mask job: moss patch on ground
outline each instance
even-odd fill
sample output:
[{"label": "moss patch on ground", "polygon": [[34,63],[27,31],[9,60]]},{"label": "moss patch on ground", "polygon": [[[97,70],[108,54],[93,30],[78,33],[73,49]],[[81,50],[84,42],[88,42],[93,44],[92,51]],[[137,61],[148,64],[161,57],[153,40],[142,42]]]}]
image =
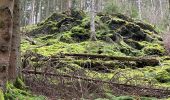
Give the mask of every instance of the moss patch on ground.
[{"label": "moss patch on ground", "polygon": [[2,90],[0,88],[0,100],[4,100],[4,94]]},{"label": "moss patch on ground", "polygon": [[32,92],[25,90],[27,89],[20,89],[15,86],[11,83],[7,83],[6,88],[7,89],[5,94],[4,97],[6,99],[0,99],[1,100],[47,100],[47,98],[43,96],[37,96],[30,93]]}]

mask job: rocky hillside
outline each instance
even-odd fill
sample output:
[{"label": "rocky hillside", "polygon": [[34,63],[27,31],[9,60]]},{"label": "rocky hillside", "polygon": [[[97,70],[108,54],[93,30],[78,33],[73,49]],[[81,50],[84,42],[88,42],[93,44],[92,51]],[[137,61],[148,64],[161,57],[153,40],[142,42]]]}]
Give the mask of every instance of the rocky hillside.
[{"label": "rocky hillside", "polygon": [[81,59],[74,57],[66,57],[62,58],[59,64],[55,62],[51,62],[50,68],[55,68],[54,72],[63,72],[66,74],[77,72],[78,69],[82,69],[87,77],[98,78],[102,80],[112,80],[113,77],[116,77],[116,73],[120,72],[121,76],[117,77],[120,83],[124,83],[128,82],[133,85],[153,84],[157,86],[169,87],[170,80],[170,76],[169,67],[170,58],[166,56],[166,51],[163,45],[163,41],[160,33],[157,32],[153,26],[145,22],[133,19],[121,14],[108,14],[98,13],[95,20],[97,39],[97,41],[90,41],[90,20],[89,16],[85,12],[79,11],[70,11],[72,12],[56,13],[52,14],[51,16],[44,21],[36,25],[32,26],[28,26],[26,31],[26,35],[33,39],[37,43],[33,44],[23,38],[22,43],[22,52],[24,55],[27,50],[31,51],[35,53],[41,54],[40,61],[34,61],[35,57],[33,57],[32,61],[33,66],[37,66],[42,70],[41,66],[45,65],[42,59],[47,56],[50,58],[65,53],[70,54],[77,53],[82,54],[105,55],[109,56],[134,57],[138,57],[142,56],[147,57],[147,56],[158,57],[159,55],[160,60],[160,64],[155,66],[150,66],[143,64],[138,63],[138,67],[135,61],[107,61],[100,59]]},{"label": "rocky hillside", "polygon": [[[80,50],[77,52],[82,53],[98,53],[100,50],[102,54],[115,55],[116,52],[122,55],[134,56],[153,55],[159,55],[161,56],[165,54],[165,51],[163,47],[162,40],[159,33],[155,31],[154,27],[151,25],[144,22],[138,21],[136,21],[124,15],[120,14],[114,14],[110,15],[106,14],[98,13],[96,17],[96,21],[95,22],[96,26],[96,30],[98,42],[98,46],[94,49],[97,49],[92,51],[91,50],[87,50],[88,48],[83,47],[84,50]],[[73,11],[69,15],[67,11],[61,14],[55,13],[48,18],[44,21],[36,25],[36,27],[34,26],[33,30],[29,31],[28,34],[30,36],[37,37],[41,35],[41,41],[52,40],[56,39],[58,41],[64,44],[77,43],[84,45],[88,42],[90,35],[90,18],[84,12],[78,11]],[[69,52],[66,50],[58,50],[61,52]],[[50,46],[54,45],[53,43],[49,43]],[[45,37],[42,37],[43,33]],[[108,46],[104,44],[108,44],[110,46]]]}]

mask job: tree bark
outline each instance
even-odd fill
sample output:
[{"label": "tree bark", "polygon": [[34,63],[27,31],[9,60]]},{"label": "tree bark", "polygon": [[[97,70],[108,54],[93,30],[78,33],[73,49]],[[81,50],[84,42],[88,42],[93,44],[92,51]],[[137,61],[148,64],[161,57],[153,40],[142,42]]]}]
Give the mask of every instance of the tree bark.
[{"label": "tree bark", "polygon": [[93,0],[91,2],[91,28],[90,26],[91,30],[91,33],[90,40],[95,41],[97,40],[96,35],[96,34],[95,30],[96,32],[95,27],[95,1]]},{"label": "tree bark", "polygon": [[169,1],[169,17],[168,15],[169,19],[168,22],[169,20],[169,24],[167,30],[170,31],[170,0]]},{"label": "tree bark", "polygon": [[142,16],[141,5],[141,0],[136,1],[138,2],[138,11],[139,19],[142,20]]},{"label": "tree bark", "polygon": [[20,31],[19,27],[20,29],[19,25],[20,27],[19,22],[20,22],[19,17],[20,19],[19,14],[19,0],[15,0],[14,6],[14,10],[13,23],[13,31],[12,36],[11,51],[10,56],[10,60],[9,64],[10,62],[8,73],[9,80],[14,81],[17,76],[17,69],[20,68],[20,40],[21,42],[20,38],[20,34],[19,29]]},{"label": "tree bark", "polygon": [[12,35],[13,29],[13,7],[14,1],[12,0],[0,0],[0,87],[3,89],[5,89],[5,84],[8,78],[8,71],[10,58],[11,44]]},{"label": "tree bark", "polygon": [[31,17],[30,22],[31,20],[30,24],[35,24],[35,5],[36,1],[34,0],[32,0],[32,6],[31,13]]}]

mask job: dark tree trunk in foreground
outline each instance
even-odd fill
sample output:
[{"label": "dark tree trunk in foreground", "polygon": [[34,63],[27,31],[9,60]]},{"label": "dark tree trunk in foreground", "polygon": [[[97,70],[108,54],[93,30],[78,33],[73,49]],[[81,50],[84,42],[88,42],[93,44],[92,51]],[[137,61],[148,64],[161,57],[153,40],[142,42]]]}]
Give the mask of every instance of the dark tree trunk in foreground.
[{"label": "dark tree trunk in foreground", "polygon": [[13,4],[14,4],[13,0],[0,0],[0,85],[1,89],[4,89],[6,81],[7,81],[8,77],[8,69],[10,64],[9,61],[10,63],[11,44],[13,29]]},{"label": "dark tree trunk in foreground", "polygon": [[13,27],[12,40],[11,47],[10,60],[9,64],[10,62],[8,73],[9,80],[15,80],[15,79],[17,76],[17,70],[20,66],[20,38],[19,27],[20,29],[19,24],[19,20],[20,22],[19,17],[20,19],[19,14],[19,0],[15,0],[14,8]]}]

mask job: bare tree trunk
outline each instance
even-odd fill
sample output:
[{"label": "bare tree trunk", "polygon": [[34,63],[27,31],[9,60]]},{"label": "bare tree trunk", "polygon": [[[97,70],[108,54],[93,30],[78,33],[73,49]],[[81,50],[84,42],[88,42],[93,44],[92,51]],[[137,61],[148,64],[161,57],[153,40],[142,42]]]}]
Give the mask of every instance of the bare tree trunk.
[{"label": "bare tree trunk", "polygon": [[13,32],[12,36],[11,51],[10,56],[10,60],[9,64],[10,63],[8,71],[8,74],[9,80],[14,81],[16,79],[18,71],[17,73],[17,70],[19,67],[20,69],[20,36],[19,29],[20,31],[19,27],[20,29],[19,24],[20,20],[18,19],[20,18],[19,15],[19,0],[15,0],[14,3],[14,9],[13,24]]},{"label": "bare tree trunk", "polygon": [[169,1],[169,14],[170,12],[170,0]]},{"label": "bare tree trunk", "polygon": [[14,1],[12,0],[0,0],[0,88],[5,89],[5,84],[8,78],[8,72],[10,57],[11,45],[11,41],[13,29],[13,18],[12,20],[13,14],[13,7]]},{"label": "bare tree trunk", "polygon": [[47,4],[46,8],[47,6],[46,11],[46,15],[44,16],[48,17],[50,13],[50,0],[47,1]]},{"label": "bare tree trunk", "polygon": [[141,0],[136,1],[138,2],[138,11],[139,19],[142,20],[142,15],[141,4]]},{"label": "bare tree trunk", "polygon": [[95,27],[95,2],[96,1],[92,0],[91,5],[91,33],[90,40],[95,41],[97,40],[96,36]]},{"label": "bare tree trunk", "polygon": [[68,0],[68,9],[67,10],[71,9],[72,5],[72,0]]},{"label": "bare tree trunk", "polygon": [[34,12],[35,8],[35,0],[32,0],[31,4],[31,8],[30,17],[29,24],[34,24],[34,16],[35,10]]},{"label": "bare tree trunk", "polygon": [[57,11],[56,10],[56,6],[58,6],[56,4],[56,0],[53,0],[53,12]]},{"label": "bare tree trunk", "polygon": [[170,32],[170,0],[168,0],[169,9],[168,12],[168,20],[169,24],[167,26],[167,31]]},{"label": "bare tree trunk", "polygon": [[162,19],[164,15],[163,14],[162,4],[162,0],[159,0],[160,8],[161,15],[161,19]]},{"label": "bare tree trunk", "polygon": [[40,22],[42,18],[41,16],[42,14],[42,1],[41,0],[39,1],[39,5],[38,12],[39,10],[38,15],[38,22]]}]

